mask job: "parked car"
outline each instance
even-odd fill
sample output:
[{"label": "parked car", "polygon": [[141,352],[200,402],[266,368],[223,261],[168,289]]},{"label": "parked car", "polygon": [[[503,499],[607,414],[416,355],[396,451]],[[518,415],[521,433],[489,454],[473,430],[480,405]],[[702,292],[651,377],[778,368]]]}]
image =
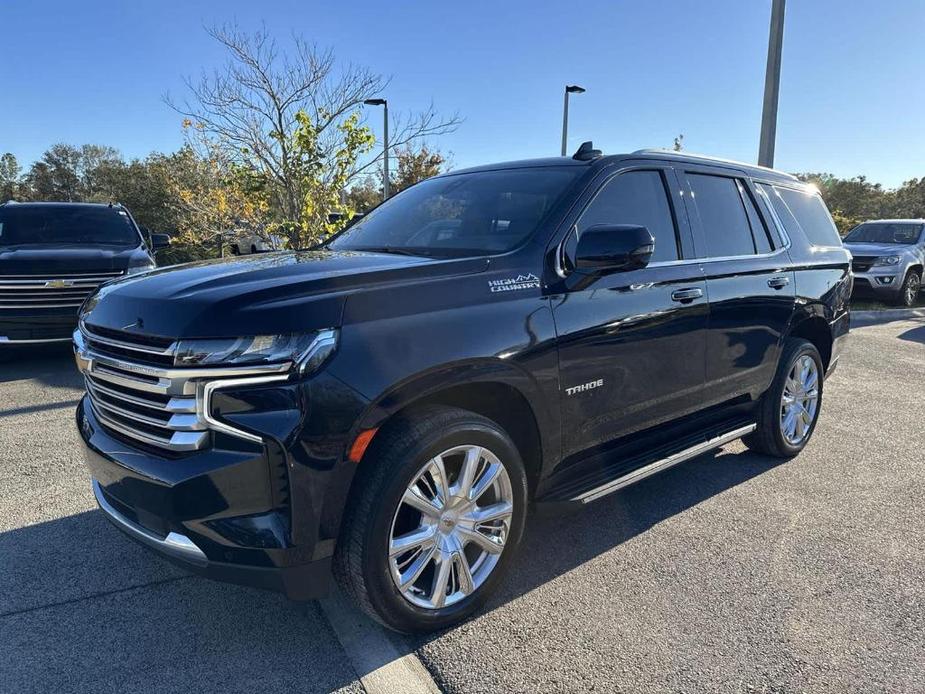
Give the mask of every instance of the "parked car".
[{"label": "parked car", "polygon": [[854,291],[855,296],[878,298],[903,306],[913,306],[922,288],[923,269],[925,265],[925,219],[897,219],[868,221],[857,226],[848,233],[844,239],[845,246],[853,255]]},{"label": "parked car", "polygon": [[238,236],[234,236],[230,244],[230,250],[233,255],[240,255],[253,254],[278,250],[283,247],[283,239],[278,236],[272,235],[265,237],[255,234],[243,234]]},{"label": "parked car", "polygon": [[[68,203],[29,203],[7,202],[0,206],[0,352],[4,345],[58,342],[68,342],[76,325],[78,309],[86,298],[101,282],[154,268],[153,252],[127,209],[119,205]],[[160,247],[168,242],[165,236],[154,234],[153,246]]]},{"label": "parked car", "polygon": [[164,269],[107,284],[86,302],[74,339],[77,362],[88,387],[76,413],[97,500],[110,519],[129,536],[205,576],[278,590],[300,600],[325,593],[332,573],[363,609],[389,627],[406,633],[447,627],[478,609],[510,568],[531,506],[581,506],[740,437],[754,450],[784,459],[798,454],[812,437],[823,399],[823,378],[835,368],[849,324],[850,260],[820,196],[785,173],[708,158],[653,151],[605,157],[585,146],[574,157],[531,160],[467,169],[426,180],[393,197],[321,248]]}]

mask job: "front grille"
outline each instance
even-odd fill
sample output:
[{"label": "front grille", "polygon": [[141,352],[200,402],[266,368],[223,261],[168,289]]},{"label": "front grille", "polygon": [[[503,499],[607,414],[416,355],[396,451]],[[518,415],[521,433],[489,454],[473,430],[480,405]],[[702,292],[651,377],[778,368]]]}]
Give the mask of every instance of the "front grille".
[{"label": "front grille", "polygon": [[[215,425],[204,412],[211,406],[201,402],[209,388],[200,388],[201,384],[226,379],[239,385],[242,381],[235,376],[258,376],[262,374],[282,374],[289,369],[289,363],[252,367],[211,368],[173,367],[173,361],[177,346],[173,339],[101,328],[82,322],[74,337],[78,361],[84,376],[91,407],[101,425],[110,433],[137,445],[173,454],[181,454],[205,448],[210,439],[210,424]],[[254,439],[253,435],[241,432],[244,438]]]},{"label": "front grille", "polygon": [[86,274],[34,275],[0,275],[0,309],[42,309],[79,308],[88,295],[95,291],[100,284],[123,275],[120,271]]},{"label": "front grille", "polygon": [[862,256],[854,256],[852,262],[852,270],[857,273],[867,273],[877,258],[876,256],[872,257]]}]

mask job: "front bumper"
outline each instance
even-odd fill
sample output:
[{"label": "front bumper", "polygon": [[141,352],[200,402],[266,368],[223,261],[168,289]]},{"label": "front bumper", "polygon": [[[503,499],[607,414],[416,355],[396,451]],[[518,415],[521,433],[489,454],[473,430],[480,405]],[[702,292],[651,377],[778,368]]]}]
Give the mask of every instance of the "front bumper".
[{"label": "front bumper", "polygon": [[47,309],[27,311],[23,310],[0,310],[0,346],[7,344],[34,344],[39,343],[70,342],[72,333],[77,323],[77,313],[73,308],[64,310],[53,310]]},{"label": "front bumper", "polygon": [[[111,522],[131,538],[190,571],[217,580],[272,590],[297,600],[315,599],[328,593],[331,580],[330,567],[346,491],[354,466],[339,460],[343,437],[330,430],[319,433],[309,412],[302,421],[310,431],[289,437],[267,434],[263,443],[245,441],[216,431],[208,448],[173,457],[139,446],[103,426],[86,396],[77,407],[77,426],[85,445],[84,455],[98,503]],[[291,392],[275,388],[251,389],[249,393],[236,393],[236,400],[253,398],[257,401],[278,400]],[[268,416],[278,426],[283,418],[277,412]],[[331,383],[322,383],[330,391]]]},{"label": "front bumper", "polygon": [[901,290],[904,275],[900,266],[885,266],[876,270],[872,268],[870,272],[861,273],[855,272],[852,297],[866,297],[870,298],[885,297],[895,297]]}]

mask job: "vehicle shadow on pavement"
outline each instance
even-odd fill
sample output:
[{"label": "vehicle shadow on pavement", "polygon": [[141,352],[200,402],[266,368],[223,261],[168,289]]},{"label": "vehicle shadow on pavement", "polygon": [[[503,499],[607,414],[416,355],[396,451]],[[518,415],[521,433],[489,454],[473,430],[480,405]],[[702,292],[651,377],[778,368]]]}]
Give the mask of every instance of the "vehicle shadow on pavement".
[{"label": "vehicle shadow on pavement", "polygon": [[916,342],[921,344],[925,344],[925,320],[917,320],[915,321],[909,321],[920,324],[918,327],[912,328],[898,335],[899,339],[907,341]]},{"label": "vehicle shadow on pavement", "polygon": [[29,348],[4,346],[0,352],[0,389],[3,383],[32,379],[45,386],[68,388],[83,388],[83,380],[75,365],[70,344],[59,345],[39,345]]},{"label": "vehicle shadow on pavement", "polygon": [[[727,449],[705,454],[576,510],[559,514],[536,513],[529,517],[522,545],[510,575],[482,612],[486,613],[526,594],[634,538],[660,523],[695,506],[712,497],[773,469],[786,461],[750,452],[731,452]],[[408,638],[408,645],[416,649],[441,635],[433,635]]]},{"label": "vehicle shadow on pavement", "polygon": [[213,582],[187,574],[123,536],[96,510],[0,533],[0,668],[3,691],[148,692],[360,691],[354,672],[316,603],[298,604],[272,593]]}]

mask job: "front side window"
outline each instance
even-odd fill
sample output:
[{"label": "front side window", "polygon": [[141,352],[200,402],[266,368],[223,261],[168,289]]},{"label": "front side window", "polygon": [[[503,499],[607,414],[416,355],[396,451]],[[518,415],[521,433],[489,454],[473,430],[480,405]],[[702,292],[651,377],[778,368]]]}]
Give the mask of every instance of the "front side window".
[{"label": "front side window", "polygon": [[0,208],[0,247],[27,245],[108,245],[122,247],[136,247],[140,245],[141,239],[127,214],[122,210],[105,207],[61,206],[32,206],[8,204]]},{"label": "front side window", "polygon": [[739,190],[740,182],[733,178],[713,175],[688,173],[687,177],[690,185],[695,206],[699,216],[706,245],[705,253],[707,257],[726,257],[752,255],[756,254],[756,245],[752,233],[750,221]]},{"label": "front side window", "polygon": [[923,225],[917,223],[867,222],[856,227],[843,239],[847,243],[866,243],[910,245],[918,242]]},{"label": "front side window", "polygon": [[360,250],[414,254],[441,257],[459,257],[505,252],[515,248],[536,232],[550,211],[584,170],[579,167],[549,167],[476,172],[439,177],[423,181],[383,203],[331,241],[327,247],[337,250]]},{"label": "front side window", "polygon": [[578,222],[578,235],[591,226],[602,224],[645,226],[655,239],[654,252],[650,262],[659,262],[679,260],[677,231],[662,172],[651,170],[642,170],[623,173],[610,180],[601,190],[582,214]]}]

